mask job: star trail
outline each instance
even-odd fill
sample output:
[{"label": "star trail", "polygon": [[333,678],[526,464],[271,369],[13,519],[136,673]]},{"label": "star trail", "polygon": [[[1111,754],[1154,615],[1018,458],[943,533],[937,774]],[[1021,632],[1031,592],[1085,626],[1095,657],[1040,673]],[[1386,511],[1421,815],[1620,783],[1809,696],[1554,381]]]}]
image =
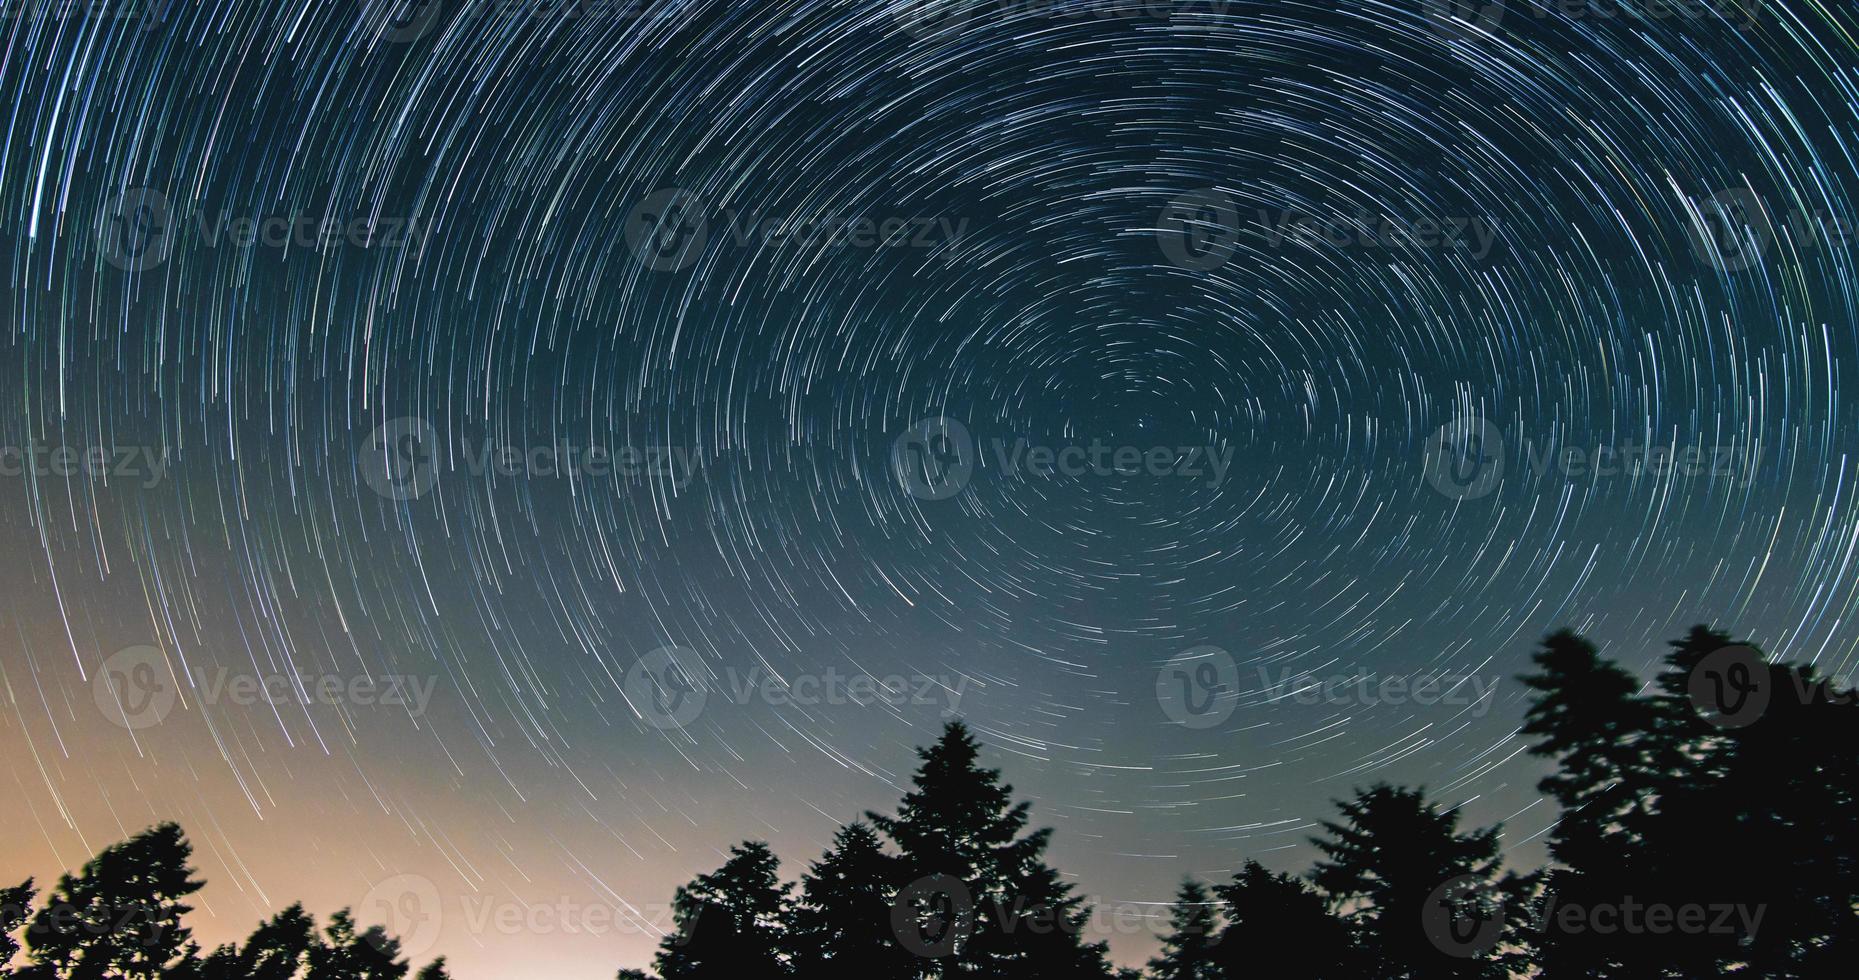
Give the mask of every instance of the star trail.
[{"label": "star trail", "polygon": [[[1529,645],[1567,624],[1643,668],[1690,622],[1730,621],[1771,654],[1849,675],[1859,603],[1858,411],[1842,386],[1859,348],[1853,197],[1859,190],[1859,18],[1836,0],[425,0],[12,0],[0,10],[0,544],[0,799],[6,879],[53,875],[158,819],[185,825],[206,878],[196,930],[218,942],[298,897],[316,913],[416,891],[447,910],[407,950],[446,954],[461,976],[604,977],[649,958],[672,890],[744,837],[766,838],[792,867],[817,856],[845,817],[893,801],[944,720],[964,718],[1055,836],[1052,857],[1100,907],[1135,911],[1101,929],[1119,963],[1146,959],[1180,874],[1230,875],[1245,858],[1301,868],[1329,801],[1378,778],[1427,786],[1534,863],[1555,816],[1518,730]],[[525,910],[520,934],[472,913],[503,903]],[[568,928],[597,908],[611,928]]]}]

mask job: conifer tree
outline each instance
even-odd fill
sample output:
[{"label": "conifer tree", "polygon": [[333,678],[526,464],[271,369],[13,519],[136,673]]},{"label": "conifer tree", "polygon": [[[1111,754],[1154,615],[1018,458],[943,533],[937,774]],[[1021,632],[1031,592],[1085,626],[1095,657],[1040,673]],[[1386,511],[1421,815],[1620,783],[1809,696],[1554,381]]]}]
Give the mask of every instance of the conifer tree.
[{"label": "conifer tree", "polygon": [[[1459,833],[1457,810],[1441,810],[1425,801],[1423,792],[1379,785],[1338,806],[1345,820],[1322,824],[1329,836],[1312,840],[1325,855],[1311,876],[1333,905],[1347,910],[1358,944],[1369,959],[1371,975],[1387,980],[1507,976],[1498,943],[1458,932],[1462,924],[1492,917],[1502,931],[1505,912],[1516,899],[1517,881],[1499,878],[1498,828]],[[1454,904],[1440,920],[1452,933],[1431,934],[1425,924],[1444,900]],[[1444,948],[1445,942],[1458,942],[1455,953]],[[1458,881],[1462,886],[1440,891]]]},{"label": "conifer tree", "polygon": [[917,960],[892,934],[891,915],[896,892],[896,860],[884,852],[882,842],[868,823],[856,822],[843,827],[835,836],[832,848],[812,867],[801,883],[800,895],[791,912],[788,935],[795,972],[801,976],[823,976],[832,971],[869,980],[891,980],[916,976]]},{"label": "conifer tree", "polygon": [[1163,937],[1162,952],[1148,963],[1150,975],[1157,980],[1218,980],[1220,974],[1215,961],[1215,950],[1219,937],[1217,914],[1206,887],[1192,878],[1182,881],[1171,909],[1169,934]]},{"label": "conifer tree", "polygon": [[784,916],[788,886],[778,880],[778,861],[764,842],[746,842],[731,848],[729,860],[715,872],[702,875],[678,889],[672,904],[678,931],[663,941],[654,966],[665,980],[728,980],[739,977],[774,977],[786,975]]},{"label": "conifer tree", "polygon": [[937,932],[954,920],[959,930],[951,952],[920,965],[921,975],[1101,977],[1110,973],[1104,961],[1104,944],[1084,942],[1081,935],[1087,915],[1067,884],[1042,859],[1052,831],[1044,829],[1024,833],[1031,804],[1012,801],[1012,786],[1002,784],[1000,771],[979,765],[979,745],[964,723],[952,722],[933,746],[919,750],[920,767],[895,816],[867,815],[897,848],[900,881],[920,883],[946,877],[960,882],[966,909],[937,910],[919,905],[905,914],[918,932]]},{"label": "conifer tree", "polygon": [[1368,972],[1353,953],[1353,938],[1346,923],[1330,912],[1322,896],[1303,880],[1287,874],[1274,874],[1256,861],[1248,861],[1230,883],[1216,888],[1226,923],[1212,952],[1219,977],[1271,976],[1275,980],[1326,980],[1331,977],[1363,976]]}]

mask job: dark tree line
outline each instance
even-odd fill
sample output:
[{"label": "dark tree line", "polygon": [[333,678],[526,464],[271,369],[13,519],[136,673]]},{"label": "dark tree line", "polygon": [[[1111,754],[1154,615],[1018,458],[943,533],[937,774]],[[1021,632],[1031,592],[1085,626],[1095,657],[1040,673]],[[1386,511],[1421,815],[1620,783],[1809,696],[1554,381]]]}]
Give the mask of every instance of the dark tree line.
[{"label": "dark tree line", "polygon": [[[1859,940],[1859,820],[1854,697],[1802,666],[1771,664],[1756,651],[1702,625],[1676,642],[1650,685],[1568,630],[1549,635],[1536,650],[1523,732],[1554,769],[1538,786],[1562,807],[1550,837],[1551,867],[1523,874],[1503,868],[1499,828],[1462,828],[1460,814],[1412,789],[1380,785],[1358,792],[1312,840],[1321,857],[1305,876],[1273,872],[1250,860],[1225,884],[1181,883],[1161,950],[1145,972],[1112,970],[1104,943],[1087,937],[1088,908],[1044,857],[1051,831],[1029,829],[1029,809],[979,758],[979,745],[959,722],[919,753],[921,766],[896,812],[846,824],[797,884],[785,882],[767,844],[744,841],[721,867],[679,888],[672,903],[677,930],[663,941],[653,967],[664,980],[850,976],[865,980],[1148,978],[1159,980],[1370,978],[1809,977],[1845,975]],[[261,924],[246,942],[203,952],[180,921],[197,889],[180,829],[169,823],[106,850],[35,905],[33,882],[0,891],[0,976],[28,980],[398,980],[409,972],[394,938],[339,911],[323,929],[298,905]],[[422,970],[418,980],[445,979],[443,959]],[[650,980],[650,973],[627,969],[619,980]]]}]

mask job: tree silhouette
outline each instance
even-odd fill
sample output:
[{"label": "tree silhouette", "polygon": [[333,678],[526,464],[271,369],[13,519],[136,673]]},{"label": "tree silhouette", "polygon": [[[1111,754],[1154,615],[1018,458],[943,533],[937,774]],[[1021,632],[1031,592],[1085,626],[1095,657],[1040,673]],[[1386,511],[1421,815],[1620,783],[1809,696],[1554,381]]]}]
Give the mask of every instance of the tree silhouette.
[{"label": "tree silhouette", "polygon": [[190,933],[180,919],[191,908],[180,901],[204,885],[190,878],[191,848],[177,824],[166,823],[107,848],[86,864],[78,875],[64,874],[27,931],[26,944],[32,964],[18,974],[24,978],[67,980],[154,980],[187,949]]},{"label": "tree silhouette", "polygon": [[307,964],[310,951],[317,941],[315,923],[300,904],[294,904],[256,928],[241,949],[224,944],[203,960],[184,964],[168,972],[170,980],[294,980]]},{"label": "tree silhouette", "polygon": [[[1560,803],[1563,811],[1550,838],[1550,851],[1561,866],[1545,878],[1538,910],[1553,910],[1556,904],[1584,909],[1619,904],[1637,885],[1641,898],[1648,898],[1644,836],[1651,813],[1671,787],[1672,769],[1685,755],[1668,735],[1696,720],[1687,703],[1685,718],[1672,721],[1664,710],[1639,694],[1643,682],[1601,655],[1592,643],[1567,629],[1548,635],[1533,658],[1539,672],[1520,678],[1536,695],[1521,732],[1539,739],[1528,751],[1557,760],[1558,768],[1537,785]],[[1543,917],[1544,929],[1529,937],[1537,964],[1554,975],[1605,977],[1619,970],[1647,970],[1628,949],[1634,937],[1579,928],[1565,931],[1552,915]]]},{"label": "tree silhouette", "polygon": [[915,977],[918,961],[891,933],[891,912],[897,889],[897,861],[883,851],[883,843],[868,823],[853,822],[836,833],[833,845],[802,880],[799,897],[790,911],[788,938],[794,970],[799,976],[823,976],[831,972],[873,980]]},{"label": "tree silhouette", "polygon": [[1368,975],[1365,967],[1354,954],[1349,926],[1330,912],[1323,897],[1304,881],[1288,874],[1274,874],[1255,861],[1248,861],[1231,882],[1216,889],[1227,923],[1212,951],[1219,977],[1269,976],[1278,980],[1323,980],[1327,978]]},{"label": "tree silhouette", "polygon": [[[1024,834],[1031,804],[1012,801],[1012,786],[1002,784],[1000,771],[979,765],[979,745],[960,721],[948,724],[936,744],[919,751],[920,767],[895,816],[866,815],[899,849],[899,877],[905,884],[904,932],[920,937],[955,931],[947,955],[925,957],[918,975],[1011,976],[1104,976],[1104,944],[1083,943],[1080,936],[1086,915],[1070,888],[1041,859],[1052,832],[1047,828]],[[920,894],[926,882],[958,882],[959,898],[940,885]]]},{"label": "tree silhouette", "polygon": [[400,942],[375,925],[359,933],[348,909],[335,912],[325,932],[325,940],[309,950],[306,980],[400,980],[408,972],[409,964],[399,958]]},{"label": "tree silhouette", "polygon": [[0,890],[0,969],[4,969],[21,947],[12,934],[22,927],[31,915],[31,904],[35,894],[33,881],[29,879],[20,885]]},{"label": "tree silhouette", "polygon": [[[1301,980],[1361,976],[1387,980],[1482,978],[1822,977],[1847,973],[1859,935],[1859,698],[1805,666],[1776,663],[1714,628],[1699,625],[1671,644],[1660,673],[1647,684],[1567,629],[1544,638],[1523,681],[1533,697],[1521,730],[1553,768],[1538,786],[1562,807],[1549,841],[1553,865],[1526,879],[1502,870],[1496,828],[1461,832],[1459,812],[1429,803],[1421,791],[1380,784],[1357,794],[1314,842],[1322,856],[1306,880],[1249,862],[1215,893],[1190,878],[1179,887],[1161,953],[1148,964],[1152,980]],[[864,980],[1137,980],[1141,971],[1109,969],[1102,944],[1082,941],[1087,908],[1045,856],[1050,830],[1028,830],[1029,806],[980,761],[980,744],[959,722],[919,752],[920,766],[895,815],[847,824],[802,878],[793,902],[768,845],[750,841],[732,848],[724,865],[677,890],[673,905],[678,931],[662,943],[655,963],[663,980],[849,976]],[[104,850],[35,904],[33,882],[0,890],[0,976],[20,980],[403,980],[410,969],[395,938],[339,910],[323,931],[300,904],[263,921],[242,944],[225,944],[204,955],[181,922],[197,889],[181,828],[165,823]],[[1581,914],[1610,906],[1615,910],[1700,906],[1738,911],[1707,928],[1583,927]],[[1701,694],[1728,691],[1750,710],[1733,716]],[[416,980],[450,980],[443,958],[421,969]],[[8,970],[22,933],[26,965]],[[617,980],[659,980],[629,968]]]},{"label": "tree silhouette", "polygon": [[663,980],[704,980],[743,977],[776,977],[788,972],[782,953],[785,943],[784,909],[788,887],[778,879],[778,861],[764,842],[746,842],[731,848],[729,860],[717,871],[701,876],[677,890],[673,902],[674,918],[679,930],[662,942],[655,966]]},{"label": "tree silhouette", "polygon": [[1222,974],[1216,962],[1215,949],[1219,939],[1217,914],[1206,887],[1190,877],[1180,884],[1171,912],[1169,934],[1163,938],[1162,952],[1148,963],[1149,974],[1158,980],[1219,980]]},{"label": "tree silhouette", "polygon": [[[1454,933],[1430,935],[1426,925],[1432,915],[1443,930],[1456,930],[1465,922],[1476,923],[1501,912],[1519,884],[1499,876],[1498,828],[1459,833],[1457,809],[1441,810],[1427,803],[1422,792],[1378,785],[1339,805],[1345,821],[1322,823],[1329,836],[1312,840],[1327,858],[1316,865],[1312,879],[1348,917],[1376,978],[1504,977],[1507,971],[1494,942]],[[1451,906],[1440,914],[1442,901]]]}]

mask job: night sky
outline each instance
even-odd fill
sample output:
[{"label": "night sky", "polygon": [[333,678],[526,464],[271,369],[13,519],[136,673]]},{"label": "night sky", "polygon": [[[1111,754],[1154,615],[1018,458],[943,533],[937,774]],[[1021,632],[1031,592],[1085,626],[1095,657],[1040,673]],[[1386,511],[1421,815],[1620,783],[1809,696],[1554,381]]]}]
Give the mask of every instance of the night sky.
[{"label": "night sky", "polygon": [[1233,0],[180,0],[12,0],[0,23],[0,884],[52,876],[157,820],[181,822],[206,880],[194,928],[219,942],[299,898],[320,917],[348,904],[469,977],[601,978],[650,959],[673,890],[745,837],[770,840],[793,879],[847,819],[895,805],[922,745],[960,716],[1055,837],[1051,858],[1102,909],[1093,928],[1124,964],[1148,957],[1181,874],[1222,880],[1249,858],[1301,871],[1332,800],[1378,780],[1426,786],[1534,868],[1556,813],[1517,734],[1528,655],[1543,632],[1572,625],[1639,670],[1691,623],[1708,620],[1832,676],[1852,669],[1859,590],[1858,412],[1842,389],[1859,353],[1852,199],[1859,191],[1859,14],[1843,0],[1244,2]]}]

